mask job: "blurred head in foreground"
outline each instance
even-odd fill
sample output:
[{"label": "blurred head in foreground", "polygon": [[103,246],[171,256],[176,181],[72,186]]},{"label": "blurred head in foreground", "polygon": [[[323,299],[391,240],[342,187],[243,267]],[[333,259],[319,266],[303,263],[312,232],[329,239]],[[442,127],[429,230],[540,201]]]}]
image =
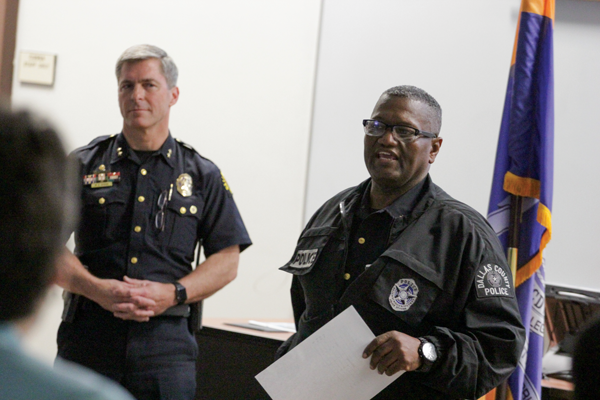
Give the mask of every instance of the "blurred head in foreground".
[{"label": "blurred head in foreground", "polygon": [[0,218],[0,322],[11,322],[20,320],[32,314],[53,279],[56,259],[62,250],[74,223],[76,199],[73,182],[73,170],[57,133],[47,124],[26,111],[13,112],[1,106],[0,114],[0,209],[3,214]]}]

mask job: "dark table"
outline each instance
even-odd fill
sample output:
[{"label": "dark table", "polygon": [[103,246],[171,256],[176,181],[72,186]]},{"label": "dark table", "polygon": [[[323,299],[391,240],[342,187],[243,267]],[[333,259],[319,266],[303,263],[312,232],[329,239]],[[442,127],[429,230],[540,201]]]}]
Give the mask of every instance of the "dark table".
[{"label": "dark table", "polygon": [[[292,333],[266,332],[226,325],[225,322],[241,323],[247,323],[248,319],[218,319],[204,318],[203,323],[203,329],[195,335],[199,346],[199,354],[197,366],[197,385],[196,400],[203,400],[270,400],[270,398],[254,377],[273,362],[276,350]],[[270,322],[293,322],[285,321],[270,320]]]}]

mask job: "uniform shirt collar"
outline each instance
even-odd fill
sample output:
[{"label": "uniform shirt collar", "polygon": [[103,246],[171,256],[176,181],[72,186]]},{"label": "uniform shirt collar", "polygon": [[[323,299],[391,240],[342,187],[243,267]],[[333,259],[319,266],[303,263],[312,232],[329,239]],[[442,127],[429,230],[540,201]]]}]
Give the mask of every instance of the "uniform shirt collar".
[{"label": "uniform shirt collar", "polygon": [[[130,158],[137,160],[135,153],[129,146],[122,132],[116,138],[112,151],[111,164],[125,158]],[[169,134],[165,142],[157,152],[161,155],[164,160],[169,166],[174,167],[175,165],[175,160],[176,142],[170,133]]]},{"label": "uniform shirt collar", "polygon": [[404,216],[410,215],[417,204],[421,196],[421,193],[427,179],[425,178],[407,192],[394,201],[394,202],[385,208],[380,210],[375,210],[371,209],[369,195],[372,182],[370,180],[362,196],[360,207],[358,212],[363,215],[368,215],[375,212],[385,212],[395,219]]}]

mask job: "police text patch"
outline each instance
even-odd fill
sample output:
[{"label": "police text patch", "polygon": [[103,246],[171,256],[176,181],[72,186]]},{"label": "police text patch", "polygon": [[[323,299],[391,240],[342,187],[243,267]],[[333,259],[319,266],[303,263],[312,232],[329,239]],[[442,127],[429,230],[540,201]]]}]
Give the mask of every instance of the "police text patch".
[{"label": "police text patch", "polygon": [[307,250],[298,250],[291,264],[289,264],[289,267],[299,269],[303,269],[311,267],[315,261],[317,257],[318,251],[320,249],[311,249]]},{"label": "police text patch", "polygon": [[475,283],[478,297],[496,297],[500,296],[505,297],[513,297],[512,279],[510,274],[505,271],[502,267],[492,264],[485,264],[478,268],[475,279]]}]

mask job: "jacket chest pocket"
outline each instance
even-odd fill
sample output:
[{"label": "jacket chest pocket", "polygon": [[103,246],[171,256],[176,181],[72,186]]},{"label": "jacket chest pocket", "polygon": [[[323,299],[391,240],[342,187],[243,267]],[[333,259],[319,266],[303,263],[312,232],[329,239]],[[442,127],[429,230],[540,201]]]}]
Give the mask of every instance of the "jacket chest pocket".
[{"label": "jacket chest pocket", "polygon": [[321,227],[317,228],[310,228],[304,231],[298,242],[297,246],[290,261],[279,269],[299,276],[307,274],[312,271],[317,263],[321,258],[325,257],[325,253],[330,253],[336,250],[336,240],[331,236],[337,231],[337,227]]},{"label": "jacket chest pocket", "polygon": [[97,190],[84,190],[82,196],[82,211],[79,228],[76,233],[76,237],[78,244],[83,250],[97,248],[103,243],[121,239],[127,235],[127,229],[129,222],[124,193],[111,189],[107,190],[103,189]]},{"label": "jacket chest pocket", "polygon": [[167,203],[165,219],[165,231],[166,235],[162,235],[160,242],[172,248],[175,248],[187,254],[193,253],[198,237],[198,229],[201,217],[204,207],[204,203],[201,197],[197,196],[192,196],[184,198],[176,197]]},{"label": "jacket chest pocket", "polygon": [[443,289],[443,277],[416,259],[401,251],[395,250],[388,250],[381,256],[385,264],[376,281],[370,298],[408,325],[415,327],[419,326],[432,307],[436,299]]}]

